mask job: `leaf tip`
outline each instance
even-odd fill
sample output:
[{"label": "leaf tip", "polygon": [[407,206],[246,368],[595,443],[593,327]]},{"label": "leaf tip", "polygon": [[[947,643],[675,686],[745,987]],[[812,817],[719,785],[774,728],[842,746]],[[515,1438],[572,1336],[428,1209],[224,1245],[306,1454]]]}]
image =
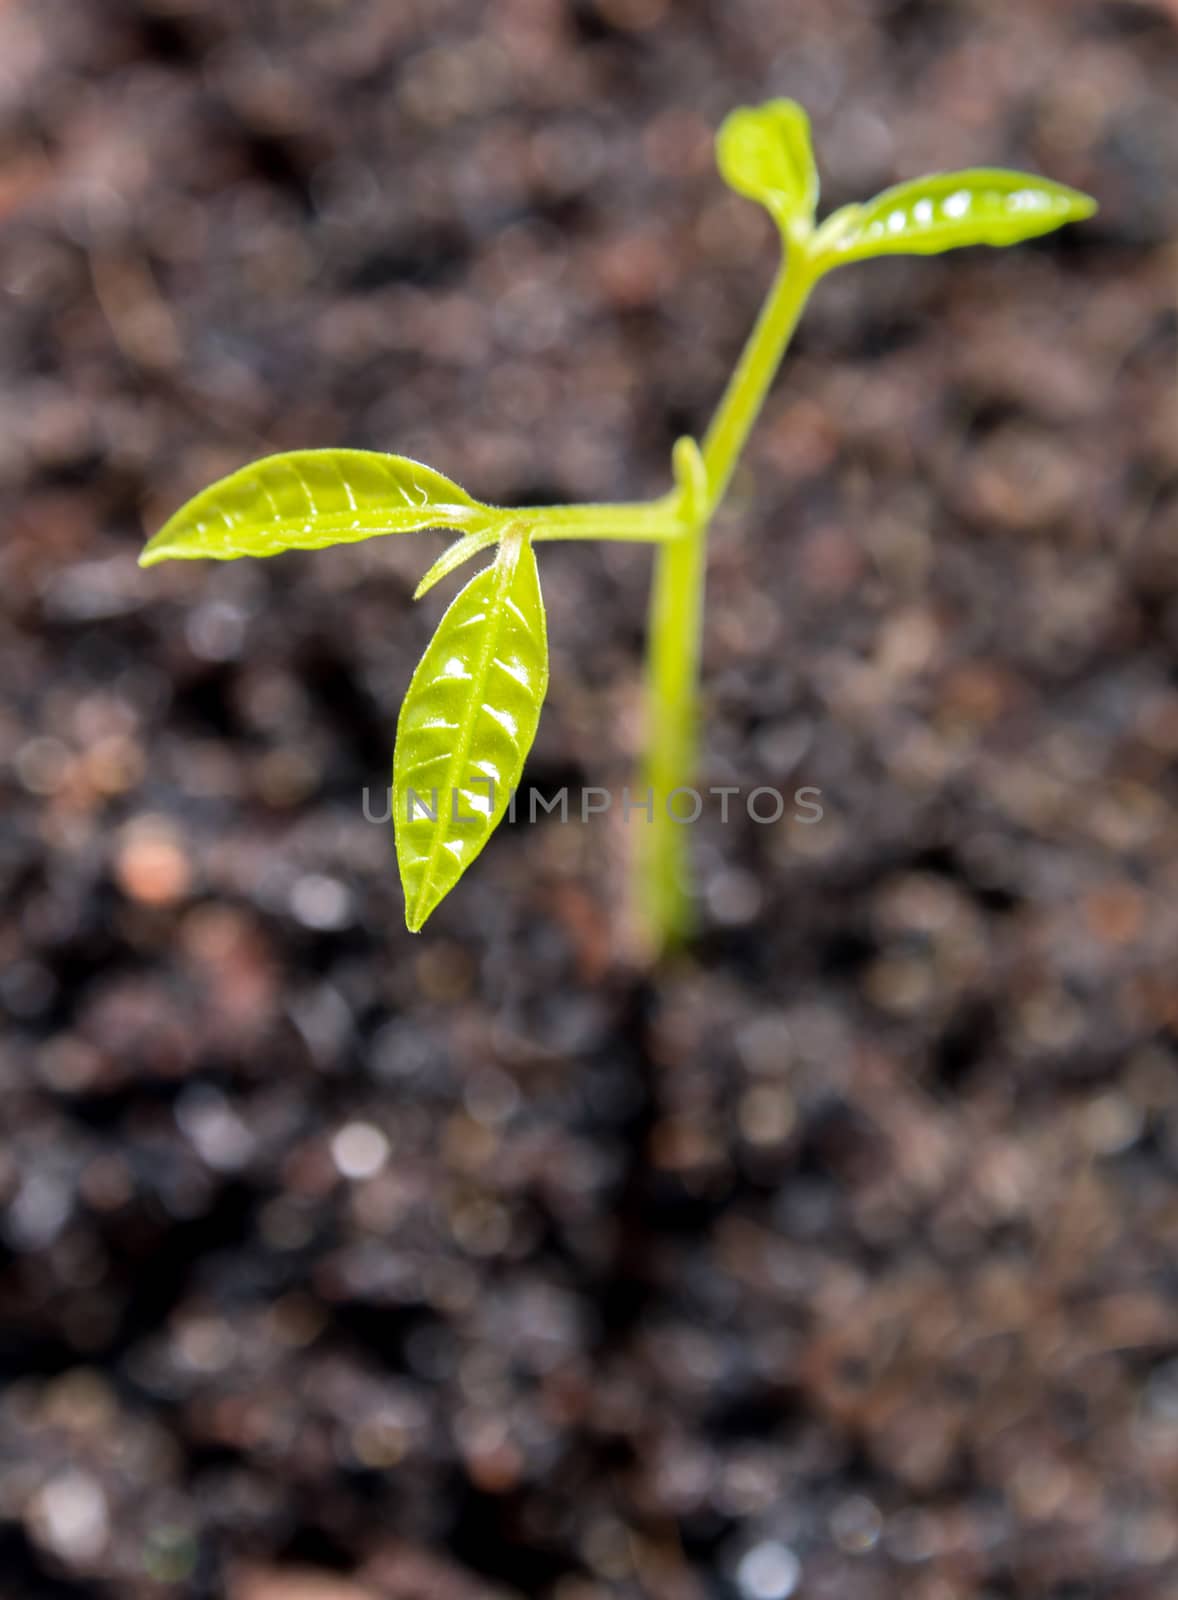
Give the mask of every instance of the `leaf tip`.
[{"label": "leaf tip", "polygon": [[412,897],[405,886],[405,921],[407,930],[415,935],[420,932],[444,896],[431,896],[426,885],[419,886],[416,893]]},{"label": "leaf tip", "polygon": [[1071,215],[1069,220],[1076,221],[1088,220],[1099,212],[1100,208],[1098,201],[1092,196],[1082,191],[1075,190],[1071,192]]}]

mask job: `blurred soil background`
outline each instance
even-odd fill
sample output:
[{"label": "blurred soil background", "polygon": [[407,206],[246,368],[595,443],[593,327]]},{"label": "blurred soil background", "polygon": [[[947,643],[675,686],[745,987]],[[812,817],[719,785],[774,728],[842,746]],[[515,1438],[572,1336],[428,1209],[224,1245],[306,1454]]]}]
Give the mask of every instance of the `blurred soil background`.
[{"label": "blurred soil background", "polygon": [[[555,1600],[1165,1600],[1178,1594],[1178,337],[1178,5],[1107,0],[500,0],[9,0],[0,6],[0,1006],[0,1592],[5,1600],[465,1600],[504,1594]],[[410,601],[440,535],[258,562],[136,569],[143,537],[208,480],[267,450],[342,443],[414,454],[493,501],[634,497],[663,491],[672,439],[704,427],[775,265],[769,223],[715,176],[711,132],[732,105],[781,93],[810,108],[829,206],[929,169],[986,163],[1036,168],[1099,196],[1097,220],[1022,249],[850,268],[822,285],[715,536],[706,642],[708,783],[821,788],[822,824],[697,826],[704,931],[695,950],[651,977],[626,962],[621,914],[626,834],[616,817],[506,829],[418,939],[405,934],[389,829],[364,820],[362,790],[384,796],[398,702],[444,598]],[[631,781],[649,557],[637,548],[541,548],[554,651],[551,693],[527,777],[542,789]]]}]

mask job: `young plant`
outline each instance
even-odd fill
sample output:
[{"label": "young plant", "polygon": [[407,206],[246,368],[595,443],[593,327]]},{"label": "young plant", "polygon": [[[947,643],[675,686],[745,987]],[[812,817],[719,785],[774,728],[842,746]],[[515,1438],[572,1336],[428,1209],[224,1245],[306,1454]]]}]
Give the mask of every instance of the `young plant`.
[{"label": "young plant", "polygon": [[684,830],[667,811],[668,796],[692,783],[695,770],[700,646],[707,534],[802,311],[817,282],[836,267],[886,254],[931,254],[966,245],[1007,246],[1092,215],[1096,204],[1082,193],[1037,176],[998,169],[974,169],[916,179],[815,222],[819,188],[806,112],[790,100],[734,111],[719,129],[716,159],[729,186],[768,209],[780,232],[783,263],[701,445],[686,437],[675,444],[671,492],[651,502],[504,508],[483,504],[438,472],[404,457],[350,449],[303,450],[264,458],[206,489],[182,507],[146,545],[141,565],[173,559],[263,556],[439,527],[461,534],[421,579],[417,598],[474,555],[495,547],[494,557],[448,607],[409,685],[397,726],[393,788],[395,834],[409,930],[418,931],[477,856],[507,811],[535,734],[548,679],[546,621],[533,546],[554,539],[649,541],[656,548],[647,663],[648,727],[642,790],[655,800],[639,858],[638,901],[654,949],[676,943],[691,931],[690,886]]}]

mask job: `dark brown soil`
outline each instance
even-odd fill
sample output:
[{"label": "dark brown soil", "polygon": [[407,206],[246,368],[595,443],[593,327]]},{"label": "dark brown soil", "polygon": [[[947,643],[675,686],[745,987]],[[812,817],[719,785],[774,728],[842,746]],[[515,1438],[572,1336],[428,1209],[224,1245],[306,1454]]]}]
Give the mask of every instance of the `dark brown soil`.
[{"label": "dark brown soil", "polygon": [[[0,595],[0,1089],[0,1592],[5,1600],[468,1600],[503,1593],[563,1600],[1164,1600],[1178,1592],[1178,777],[1178,6],[1155,4],[888,0],[10,0],[0,7]],[[1033,167],[1098,195],[1097,220],[1021,250],[851,268],[821,287],[715,536],[706,638],[708,782],[822,790],[820,825],[696,827],[704,932],[689,954],[646,977],[623,954],[624,830],[613,819],[509,828],[419,938],[404,933],[389,830],[364,820],[362,790],[384,791],[399,698],[444,599],[409,600],[438,536],[259,562],[136,569],[140,542],[190,491],[265,450],[339,442],[419,456],[490,500],[614,499],[662,492],[673,438],[703,429],[774,266],[769,224],[715,177],[710,132],[732,104],[791,93],[811,109],[829,205],[930,168],[987,163]],[[627,783],[636,744],[648,558],[640,549],[545,546],[553,690],[527,777],[543,789]]]}]

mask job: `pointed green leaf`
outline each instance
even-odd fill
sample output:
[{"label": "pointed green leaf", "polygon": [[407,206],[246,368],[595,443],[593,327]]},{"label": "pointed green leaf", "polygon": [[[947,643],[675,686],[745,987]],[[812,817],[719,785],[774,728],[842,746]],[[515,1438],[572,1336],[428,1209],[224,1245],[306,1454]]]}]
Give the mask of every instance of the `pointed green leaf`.
[{"label": "pointed green leaf", "polygon": [[717,163],[724,179],[735,191],[767,207],[783,231],[799,225],[805,230],[812,222],[819,195],[819,180],[812,152],[809,119],[803,108],[793,100],[777,99],[757,107],[743,107],[729,114],[719,129],[716,142]]},{"label": "pointed green leaf", "polygon": [[503,536],[495,562],[470,581],[449,607],[413,676],[399,716],[394,763],[393,795],[396,845],[410,931],[417,931],[483,848],[508,807],[536,731],[548,677],[546,621],[534,556],[527,531],[516,525]]},{"label": "pointed green leaf", "polygon": [[309,549],[434,527],[467,528],[493,514],[446,477],[408,458],[363,450],[326,449],[290,452],[263,458],[206,488],[175,513],[146,546],[139,565],[148,566],[167,559],[261,557],[289,549]]},{"label": "pointed green leaf", "polygon": [[488,546],[496,542],[500,535],[500,529],[495,525],[465,535],[449,546],[426,572],[414,592],[414,600],[420,599],[442,579]]},{"label": "pointed green leaf", "polygon": [[967,245],[1007,246],[1091,216],[1098,207],[1088,195],[1036,175],[998,169],[971,169],[925,177],[890,188],[865,205],[850,205],[829,217],[812,240],[813,257],[821,272],[841,264],[887,254],[932,254]]}]

